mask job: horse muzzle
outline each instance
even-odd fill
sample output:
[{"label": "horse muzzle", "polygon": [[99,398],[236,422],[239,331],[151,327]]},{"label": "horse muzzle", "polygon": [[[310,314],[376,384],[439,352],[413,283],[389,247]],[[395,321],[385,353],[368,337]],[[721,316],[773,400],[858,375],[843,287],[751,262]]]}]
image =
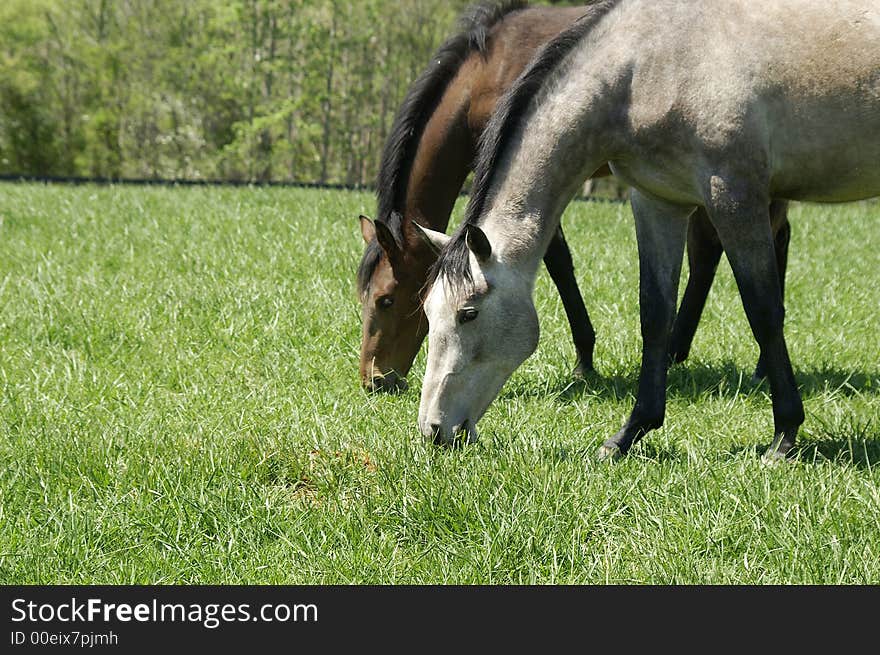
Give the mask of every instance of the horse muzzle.
[{"label": "horse muzzle", "polygon": [[407,390],[408,386],[406,378],[399,375],[392,370],[385,374],[377,374],[370,377],[366,377],[362,379],[363,385],[367,391],[374,392],[401,393]]},{"label": "horse muzzle", "polygon": [[466,444],[471,444],[477,441],[479,436],[474,423],[468,419],[465,420],[450,427],[445,426],[441,423],[436,423],[428,421],[420,422],[420,431],[425,438],[430,440],[434,445],[447,446]]}]

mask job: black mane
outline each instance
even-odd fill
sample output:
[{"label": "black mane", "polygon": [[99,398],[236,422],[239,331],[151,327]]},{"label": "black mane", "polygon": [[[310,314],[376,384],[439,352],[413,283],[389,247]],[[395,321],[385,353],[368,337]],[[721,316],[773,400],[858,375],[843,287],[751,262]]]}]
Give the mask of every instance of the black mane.
[{"label": "black mane", "polygon": [[[506,16],[525,7],[525,0],[515,0],[499,3],[484,2],[473,6],[459,18],[460,32],[446,41],[433,55],[430,65],[411,85],[398,111],[384,146],[377,180],[378,220],[386,222],[399,244],[403,246],[403,215],[410,171],[423,130],[444,92],[466,58],[475,51],[486,57],[489,32],[493,26]],[[367,245],[358,270],[357,281],[359,294],[364,295],[374,270],[382,255],[382,249],[375,240]]]},{"label": "black mane", "polygon": [[501,98],[480,140],[470,198],[463,221],[430,270],[426,288],[433,284],[440,273],[450,278],[460,280],[472,288],[473,282],[466,243],[467,225],[476,225],[484,210],[491,188],[496,166],[512,137],[529,111],[533,100],[551,78],[553,73],[572,50],[616,4],[619,0],[597,0],[589,5],[588,11],[571,26],[541,48],[523,73]]}]

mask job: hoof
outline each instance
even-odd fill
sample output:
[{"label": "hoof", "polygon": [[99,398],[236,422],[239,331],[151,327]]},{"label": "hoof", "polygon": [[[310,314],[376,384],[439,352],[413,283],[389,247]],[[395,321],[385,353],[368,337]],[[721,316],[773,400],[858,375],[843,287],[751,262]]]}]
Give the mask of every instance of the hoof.
[{"label": "hoof", "polygon": [[689,352],[680,352],[672,348],[667,355],[667,368],[671,368],[676,365],[684,362],[688,358]]},{"label": "hoof", "polygon": [[771,466],[778,466],[788,461],[787,455],[772,448],[770,448],[761,456],[761,461],[764,465]]},{"label": "hoof", "polygon": [[624,454],[618,446],[606,443],[599,448],[596,454],[596,460],[599,462],[614,462],[623,458]]},{"label": "hoof", "polygon": [[579,360],[578,359],[572,372],[572,377],[576,380],[583,381],[596,374],[594,366],[590,363],[586,363]]},{"label": "hoof", "polygon": [[772,443],[762,457],[762,462],[767,465],[773,466],[784,462],[789,461],[791,453],[794,447],[794,442],[784,437],[784,435],[777,435]]}]

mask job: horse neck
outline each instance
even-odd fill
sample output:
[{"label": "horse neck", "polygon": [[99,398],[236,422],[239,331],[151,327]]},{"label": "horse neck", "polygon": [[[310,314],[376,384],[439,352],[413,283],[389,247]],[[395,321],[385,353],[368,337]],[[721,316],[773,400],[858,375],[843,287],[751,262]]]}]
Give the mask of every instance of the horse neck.
[{"label": "horse neck", "polygon": [[422,225],[438,231],[446,231],[453,208],[472,165],[476,144],[476,138],[468,123],[468,112],[471,78],[474,74],[473,67],[465,64],[444,94],[428,120],[420,138],[408,177],[404,216],[405,223],[415,221]]},{"label": "horse neck", "polygon": [[493,33],[491,46],[487,58],[475,51],[470,53],[447,88],[426,124],[419,141],[408,179],[404,220],[417,222],[438,231],[446,231],[452,210],[468,174],[472,168],[479,138],[494,109],[501,94],[507,89],[526,66],[538,48],[574,22],[584,11],[584,7],[533,7],[507,17]]},{"label": "horse neck", "polygon": [[555,88],[522,119],[516,133],[508,141],[508,147],[497,163],[492,174],[480,225],[488,237],[498,258],[522,269],[526,275],[535,276],[543,256],[559,225],[562,213],[587,178],[606,164],[613,146],[615,106],[622,106],[623,99],[607,93],[607,86],[597,82],[595,97],[584,100],[584,89],[577,84],[577,74],[567,76],[572,82]]},{"label": "horse neck", "polygon": [[[526,276],[535,277],[545,253],[559,226],[563,211],[591,173],[606,162],[601,155],[585,156],[569,146],[575,144],[557,144],[567,154],[558,158],[546,156],[552,149],[543,153],[526,138],[521,149],[508,164],[495,172],[496,188],[491,207],[480,223],[498,259],[520,269]],[[529,153],[528,147],[536,147]]]}]

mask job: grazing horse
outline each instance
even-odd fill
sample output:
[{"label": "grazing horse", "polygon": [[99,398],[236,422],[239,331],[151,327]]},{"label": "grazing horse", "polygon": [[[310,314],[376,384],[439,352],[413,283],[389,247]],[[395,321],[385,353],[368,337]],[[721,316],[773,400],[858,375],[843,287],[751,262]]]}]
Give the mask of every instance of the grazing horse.
[{"label": "grazing horse", "polygon": [[424,305],[429,323],[429,352],[419,411],[419,428],[425,436],[441,442],[477,438],[476,425],[509,376],[537,348],[538,321],[532,297],[537,268],[566,205],[584,179],[606,162],[631,188],[640,266],[640,314],[643,349],[636,404],[622,428],[599,448],[599,459],[617,458],[665,419],[668,350],[689,216],[704,208],[731,264],[749,323],[768,371],[775,431],[764,459],[775,461],[789,454],[805,416],[783,333],[784,307],[768,207],[773,198],[841,203],[880,195],[880,4],[875,0],[599,0],[571,27],[545,47],[501,100],[484,134],[464,222],[453,236],[422,229],[424,238],[443,250],[431,271]]},{"label": "grazing horse", "polygon": [[[524,8],[522,1],[497,5],[478,5],[462,18],[463,31],[447,41],[436,53],[429,68],[413,83],[397,115],[384,148],[378,181],[378,215],[375,221],[361,216],[361,230],[366,246],[356,277],[362,306],[361,381],[370,390],[397,391],[406,387],[405,378],[428,330],[419,295],[436,256],[421,240],[412,224],[418,223],[437,231],[446,231],[450,214],[475,157],[478,141],[498,101],[540,47],[567,28],[590,9],[583,7],[552,8],[544,7]],[[670,360],[678,362],[686,359],[722,250],[718,237],[704,212],[698,211],[691,220],[688,238],[690,274],[670,350]],[[574,374],[581,376],[592,370],[595,333],[576,282],[571,256],[560,226],[553,234],[542,258],[559,293],[569,322],[577,356]],[[789,231],[786,203],[780,200],[772,205],[781,283],[784,277]],[[610,174],[604,165],[594,176]],[[762,376],[763,365],[760,361],[755,375]]]}]

